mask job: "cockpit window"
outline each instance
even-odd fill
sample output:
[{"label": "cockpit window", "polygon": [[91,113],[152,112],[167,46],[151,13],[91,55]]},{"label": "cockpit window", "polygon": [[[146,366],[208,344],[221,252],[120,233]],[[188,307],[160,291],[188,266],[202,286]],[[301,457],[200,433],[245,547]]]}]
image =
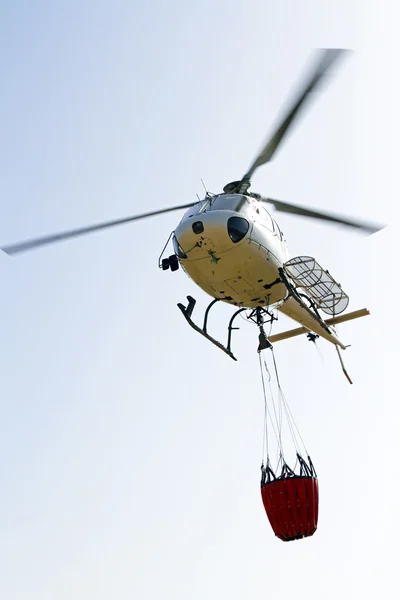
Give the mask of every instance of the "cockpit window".
[{"label": "cockpit window", "polygon": [[223,194],[214,198],[211,204],[210,210],[229,210],[237,212],[240,212],[242,208],[248,204],[248,200],[246,196],[241,195],[237,194]]},{"label": "cockpit window", "polygon": [[199,213],[203,213],[204,212],[210,208],[210,200],[207,200],[203,202],[202,205],[199,210]]},{"label": "cockpit window", "polygon": [[246,212],[246,209],[249,205],[249,200],[246,196],[238,194],[221,194],[209,199],[203,200],[195,204],[187,210],[183,216],[182,221],[191,217],[193,217],[209,210],[228,210],[236,212]]},{"label": "cockpit window", "polygon": [[205,211],[209,205],[209,201],[207,200],[203,200],[195,204],[188,209],[183,216],[182,220],[189,218],[198,214]]}]

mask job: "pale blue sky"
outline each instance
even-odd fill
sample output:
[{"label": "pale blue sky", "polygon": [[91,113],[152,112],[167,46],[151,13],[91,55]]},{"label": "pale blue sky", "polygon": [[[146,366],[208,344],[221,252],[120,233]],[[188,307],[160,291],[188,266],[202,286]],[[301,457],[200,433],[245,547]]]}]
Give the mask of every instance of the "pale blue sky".
[{"label": "pale blue sky", "polygon": [[[321,500],[319,529],[313,538],[286,545],[274,538],[262,506],[259,489],[263,409],[256,350],[258,332],[247,326],[235,333],[236,364],[188,328],[175,304],[192,293],[203,308],[209,299],[182,273],[161,272],[157,267],[158,254],[181,215],[171,214],[13,258],[0,254],[2,338],[0,368],[0,597],[5,600],[208,599],[279,598],[329,599],[389,595],[396,584],[398,521],[398,343],[396,270],[398,135],[397,15],[394,1],[307,0],[147,3],[88,1],[3,1],[0,5],[0,63],[2,87],[0,106],[0,239],[2,243],[194,200],[202,177],[212,192],[245,173],[315,47],[347,47],[355,50],[294,130],[272,164],[256,173],[252,189],[281,199],[391,224],[388,229],[370,238],[288,216],[277,216],[293,254],[313,255],[340,281],[351,300],[349,309],[370,308],[372,316],[338,329],[349,348],[345,360],[356,385],[350,387],[341,373],[333,347],[321,342],[322,360],[308,341],[298,338],[275,347],[283,388],[319,474]],[[212,324],[220,332],[230,307],[221,307]],[[278,330],[291,325],[282,316]]]}]

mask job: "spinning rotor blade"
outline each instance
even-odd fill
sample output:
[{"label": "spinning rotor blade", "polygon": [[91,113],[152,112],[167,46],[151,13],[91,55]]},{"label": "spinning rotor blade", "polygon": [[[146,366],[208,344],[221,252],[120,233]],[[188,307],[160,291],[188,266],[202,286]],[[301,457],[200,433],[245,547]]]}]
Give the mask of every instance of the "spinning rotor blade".
[{"label": "spinning rotor blade", "polygon": [[243,182],[248,181],[258,167],[270,161],[273,157],[289,128],[297,116],[301,108],[305,103],[308,98],[310,93],[315,89],[326,72],[338,57],[349,51],[341,49],[326,49],[321,51],[321,57],[317,65],[308,79],[308,83],[304,87],[302,92],[298,95],[297,100],[293,103],[291,108],[273,134],[246,174],[243,178]]},{"label": "spinning rotor blade", "polygon": [[101,230],[124,224],[149,217],[191,207],[198,202],[193,203],[163,209],[125,218],[67,231],[41,237],[14,244],[4,246],[0,249],[10,256],[19,253],[37,248],[46,245],[59,242]]},{"label": "spinning rotor blade", "polygon": [[300,206],[295,205],[272,199],[260,197],[261,201],[272,204],[277,211],[293,214],[340,224],[346,226],[355,228],[369,234],[375,233],[386,227],[383,225],[376,225],[350,220],[341,216],[317,211]]}]

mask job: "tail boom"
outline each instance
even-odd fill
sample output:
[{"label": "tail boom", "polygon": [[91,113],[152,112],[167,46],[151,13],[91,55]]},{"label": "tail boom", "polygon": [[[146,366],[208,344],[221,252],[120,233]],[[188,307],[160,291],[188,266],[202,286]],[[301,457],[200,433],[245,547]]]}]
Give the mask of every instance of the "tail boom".
[{"label": "tail boom", "polygon": [[295,298],[289,297],[282,305],[278,307],[279,311],[288,316],[302,325],[301,327],[273,335],[268,338],[271,343],[273,343],[301,335],[310,332],[316,333],[321,337],[343,349],[347,348],[338,338],[331,327],[335,325],[369,315],[369,311],[365,308],[325,320],[320,319],[303,303],[300,304]]}]

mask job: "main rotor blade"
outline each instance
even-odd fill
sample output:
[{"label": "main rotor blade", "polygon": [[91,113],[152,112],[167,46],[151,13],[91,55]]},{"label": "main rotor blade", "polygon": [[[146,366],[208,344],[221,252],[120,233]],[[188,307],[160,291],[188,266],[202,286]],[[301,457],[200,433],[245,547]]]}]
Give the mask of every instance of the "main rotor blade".
[{"label": "main rotor blade", "polygon": [[67,231],[32,239],[18,243],[4,246],[0,249],[10,256],[19,253],[34,249],[46,245],[59,242],[101,230],[124,224],[149,217],[187,208],[194,206],[197,202],[188,204],[167,208],[125,218],[76,229]]},{"label": "main rotor blade", "polygon": [[287,203],[273,199],[260,197],[262,201],[273,205],[276,210],[282,212],[331,222],[358,229],[369,234],[373,234],[383,229],[386,226],[367,223],[348,219],[341,216],[323,212],[321,212],[292,204]]},{"label": "main rotor blade", "polygon": [[341,49],[326,49],[320,51],[321,57],[305,85],[290,109],[285,116],[263,149],[253,163],[243,179],[249,181],[255,170],[260,166],[270,161],[273,157],[289,128],[293,122],[312,91],[314,91],[318,84],[332,64],[341,56],[348,51]]}]

